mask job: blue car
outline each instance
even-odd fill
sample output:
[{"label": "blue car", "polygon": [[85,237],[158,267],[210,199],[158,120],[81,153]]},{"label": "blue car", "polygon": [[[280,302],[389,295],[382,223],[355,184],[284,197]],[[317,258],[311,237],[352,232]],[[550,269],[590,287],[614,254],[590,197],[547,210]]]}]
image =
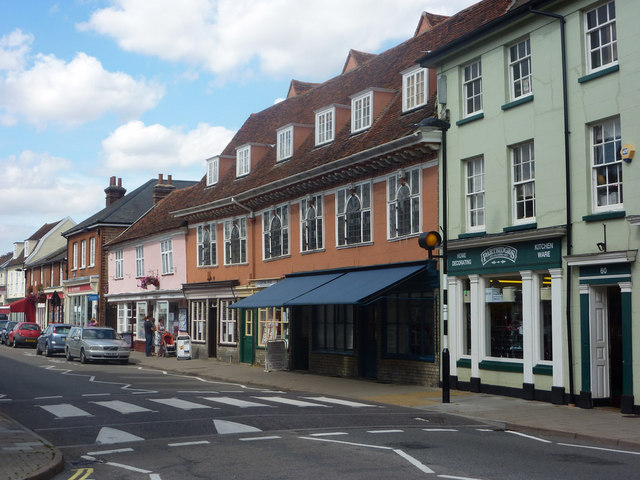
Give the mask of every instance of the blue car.
[{"label": "blue car", "polygon": [[43,352],[48,357],[56,353],[65,353],[65,344],[67,336],[72,326],[69,324],[49,324],[37,341],[36,348],[36,354],[40,356]]}]

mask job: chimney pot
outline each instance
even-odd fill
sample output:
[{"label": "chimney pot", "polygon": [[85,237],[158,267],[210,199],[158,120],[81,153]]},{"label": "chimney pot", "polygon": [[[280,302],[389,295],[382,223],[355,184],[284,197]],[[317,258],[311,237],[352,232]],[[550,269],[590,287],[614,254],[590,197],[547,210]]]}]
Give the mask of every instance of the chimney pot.
[{"label": "chimney pot", "polygon": [[168,178],[167,183],[170,185],[172,185],[172,175],[168,175]]},{"label": "chimney pot", "polygon": [[163,175],[164,174],[160,173],[158,175],[158,184],[163,184]]},{"label": "chimney pot", "polygon": [[118,178],[118,187],[122,187],[122,179],[120,178]]}]

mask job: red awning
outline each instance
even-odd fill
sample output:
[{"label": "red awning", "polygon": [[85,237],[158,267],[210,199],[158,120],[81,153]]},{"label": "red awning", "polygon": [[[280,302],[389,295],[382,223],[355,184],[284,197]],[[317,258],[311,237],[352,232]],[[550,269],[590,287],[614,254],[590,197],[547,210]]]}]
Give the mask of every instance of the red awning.
[{"label": "red awning", "polygon": [[26,313],[29,309],[33,309],[34,308],[33,304],[29,302],[26,298],[22,298],[22,299],[16,301],[9,304],[10,310],[13,313],[19,312]]}]

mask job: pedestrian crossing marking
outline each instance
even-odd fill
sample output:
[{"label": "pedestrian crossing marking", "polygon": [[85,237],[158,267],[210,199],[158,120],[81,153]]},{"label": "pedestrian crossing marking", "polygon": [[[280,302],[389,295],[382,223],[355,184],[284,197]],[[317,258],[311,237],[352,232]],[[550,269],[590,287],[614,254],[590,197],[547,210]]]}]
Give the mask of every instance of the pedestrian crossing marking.
[{"label": "pedestrian crossing marking", "polygon": [[214,424],[216,431],[220,434],[227,434],[250,433],[261,432],[261,430],[255,427],[235,422],[223,420],[214,420]]},{"label": "pedestrian crossing marking", "polygon": [[52,414],[58,418],[63,419],[61,418],[75,417],[92,416],[91,414],[81,409],[70,404],[66,404],[46,405],[40,405],[39,407]]},{"label": "pedestrian crossing marking", "polygon": [[266,407],[270,408],[272,406],[261,403],[255,402],[229,397],[201,397],[205,400],[221,403],[227,405],[235,406],[240,408],[261,407]]},{"label": "pedestrian crossing marking", "polygon": [[214,407],[193,402],[188,401],[173,397],[174,398],[158,399],[148,399],[151,401],[165,405],[184,410],[203,409],[209,409]]},{"label": "pedestrian crossing marking", "polygon": [[374,407],[375,405],[368,404],[340,399],[327,397],[325,396],[318,397],[305,397],[306,399],[323,402],[340,405],[352,407],[356,408],[365,407]]},{"label": "pedestrian crossing marking", "polygon": [[91,402],[93,403],[116,411],[123,414],[138,413],[147,412],[151,412],[152,410],[130,403],[117,400],[111,401],[105,401]]},{"label": "pedestrian crossing marking", "polygon": [[291,399],[283,397],[253,397],[261,400],[271,402],[280,403],[300,407],[329,407],[328,405],[324,405],[316,403],[308,402],[300,400]]}]

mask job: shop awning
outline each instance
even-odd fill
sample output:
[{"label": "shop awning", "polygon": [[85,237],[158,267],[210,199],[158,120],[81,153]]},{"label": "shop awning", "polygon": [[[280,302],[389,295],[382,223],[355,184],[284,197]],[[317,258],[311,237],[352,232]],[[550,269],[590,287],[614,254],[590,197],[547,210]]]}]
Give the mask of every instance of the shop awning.
[{"label": "shop awning", "polygon": [[329,274],[307,275],[291,277],[287,277],[275,284],[237,302],[230,306],[230,308],[257,308],[285,306],[289,301],[341,276],[343,273],[331,273]]},{"label": "shop awning", "polygon": [[345,273],[337,278],[286,302],[286,306],[342,304],[367,304],[379,293],[390,288],[425,269],[426,265],[413,265],[387,268],[378,268],[350,271]]},{"label": "shop awning", "polygon": [[22,298],[9,304],[10,311],[13,313],[25,313],[34,309],[33,303],[30,303],[26,298]]},{"label": "shop awning", "polygon": [[344,304],[366,304],[381,292],[389,289],[401,282],[426,269],[426,265],[414,265],[362,269],[329,273],[290,276],[267,288],[233,304],[230,308],[256,308],[313,305]]}]

